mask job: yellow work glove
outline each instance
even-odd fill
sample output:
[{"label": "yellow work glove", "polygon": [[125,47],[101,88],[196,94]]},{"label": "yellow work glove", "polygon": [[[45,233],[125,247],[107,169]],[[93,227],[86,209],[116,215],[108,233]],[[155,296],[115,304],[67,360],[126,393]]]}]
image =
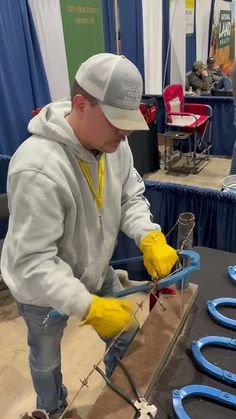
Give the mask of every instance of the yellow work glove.
[{"label": "yellow work glove", "polygon": [[160,279],[168,275],[178,259],[177,253],[172,247],[167,244],[166,239],[163,233],[159,231],[154,231],[147,234],[141,241],[139,247],[143,254],[144,265],[146,268],[150,276],[157,279]]},{"label": "yellow work glove", "polygon": [[[105,339],[114,337],[122,331],[131,319],[134,311],[134,304],[129,301],[116,298],[99,297],[93,294],[93,297],[89,312],[86,318],[81,325],[87,324],[91,325],[100,336]],[[128,329],[132,328],[133,320],[127,328]]]}]

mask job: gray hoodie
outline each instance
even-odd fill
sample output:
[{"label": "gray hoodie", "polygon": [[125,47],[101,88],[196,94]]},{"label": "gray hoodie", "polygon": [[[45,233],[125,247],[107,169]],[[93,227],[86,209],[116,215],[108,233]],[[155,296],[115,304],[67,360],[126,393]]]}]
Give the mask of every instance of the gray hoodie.
[{"label": "gray hoodie", "polygon": [[144,184],[133,166],[132,154],[127,140],[122,142],[116,152],[104,155],[105,161],[105,170],[104,203],[102,210],[98,210],[84,175],[78,162],[78,158],[84,160],[89,167],[94,183],[97,184],[98,162],[102,154],[96,157],[82,146],[65,118],[72,107],[70,101],[60,101],[46,106],[39,114],[30,121],[28,129],[32,136],[21,145],[11,159],[8,176],[8,194],[10,214],[9,227],[2,251],[1,269],[4,280],[15,297],[19,302],[41,306],[52,307],[63,314],[74,314],[82,319],[90,304],[92,293],[98,292],[103,283],[108,265],[115,248],[118,234],[120,230],[135,240],[136,244],[150,231],[160,230],[160,226],[151,222],[151,216],[148,203],[143,196]]}]

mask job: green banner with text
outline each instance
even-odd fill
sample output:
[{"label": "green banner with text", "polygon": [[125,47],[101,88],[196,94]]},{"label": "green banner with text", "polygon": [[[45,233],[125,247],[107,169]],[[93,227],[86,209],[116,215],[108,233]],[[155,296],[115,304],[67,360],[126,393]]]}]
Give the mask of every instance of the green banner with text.
[{"label": "green banner with text", "polygon": [[67,61],[70,84],[74,81],[75,74],[80,64],[85,60],[92,55],[100,52],[104,52],[104,38],[103,27],[102,4],[102,0],[73,0],[70,2],[67,0],[60,0],[61,13]]}]

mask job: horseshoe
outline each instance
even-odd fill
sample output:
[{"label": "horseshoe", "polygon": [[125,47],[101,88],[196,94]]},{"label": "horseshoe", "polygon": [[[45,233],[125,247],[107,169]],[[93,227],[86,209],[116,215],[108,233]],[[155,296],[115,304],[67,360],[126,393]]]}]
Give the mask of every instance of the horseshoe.
[{"label": "horseshoe", "polygon": [[236,299],[234,298],[220,298],[210,301],[208,301],[207,304],[208,311],[210,315],[215,321],[221,325],[229,328],[235,330],[236,328],[236,320],[230,318],[219,313],[217,309],[219,307],[236,307]]},{"label": "horseshoe", "polygon": [[208,361],[201,353],[201,349],[207,346],[217,346],[225,348],[232,349],[236,350],[236,339],[232,339],[224,337],[216,336],[201,337],[198,341],[192,341],[192,353],[196,363],[200,366],[203,371],[208,373],[212,376],[217,378],[222,381],[228,384],[236,386],[236,374],[231,373],[230,371],[224,370],[221,368],[216,366]]},{"label": "horseshoe", "polygon": [[236,396],[230,393],[225,392],[213,387],[202,385],[190,385],[180,388],[182,389],[175,389],[172,393],[172,403],[173,409],[178,419],[191,419],[184,409],[183,405],[183,401],[188,398],[195,397],[201,397],[209,400],[215,403],[219,404],[224,405],[233,409],[236,409]]}]

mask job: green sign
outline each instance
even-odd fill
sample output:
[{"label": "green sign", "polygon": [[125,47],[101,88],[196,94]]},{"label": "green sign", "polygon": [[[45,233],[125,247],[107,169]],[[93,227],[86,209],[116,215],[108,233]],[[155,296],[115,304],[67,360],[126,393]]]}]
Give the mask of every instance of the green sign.
[{"label": "green sign", "polygon": [[92,55],[100,52],[104,52],[104,38],[103,27],[102,4],[102,0],[72,0],[71,2],[67,0],[60,0],[60,3],[62,20],[67,61],[70,84],[74,81],[75,74],[80,64]]},{"label": "green sign", "polygon": [[220,13],[219,27],[218,40],[218,48],[222,48],[230,45],[231,39],[231,11],[227,10],[221,10]]}]

